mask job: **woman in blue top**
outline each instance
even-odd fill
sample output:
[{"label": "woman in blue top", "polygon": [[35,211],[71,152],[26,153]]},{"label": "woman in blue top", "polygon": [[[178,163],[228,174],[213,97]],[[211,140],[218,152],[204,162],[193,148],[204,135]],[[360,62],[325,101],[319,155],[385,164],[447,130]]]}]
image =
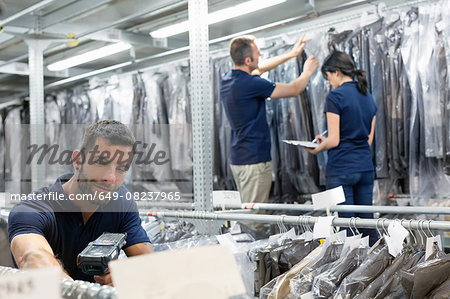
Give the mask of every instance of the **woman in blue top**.
[{"label": "woman in blue top", "polygon": [[[356,68],[352,59],[346,53],[335,51],[326,58],[321,69],[323,75],[333,88],[328,94],[326,98],[325,110],[328,130],[328,138],[320,135],[316,136],[318,147],[314,149],[307,149],[312,155],[328,149],[328,160],[326,170],[326,188],[331,189],[342,185],[346,198],[345,204],[352,205],[372,205],[372,200],[374,180],[374,167],[370,147],[373,140],[377,107],[371,95],[368,91],[368,85],[365,71]],[[340,217],[351,217],[372,218],[373,214],[363,213],[358,214],[348,213],[340,213]],[[376,242],[376,234],[374,230],[361,230],[362,232],[370,235],[370,243]]]}]

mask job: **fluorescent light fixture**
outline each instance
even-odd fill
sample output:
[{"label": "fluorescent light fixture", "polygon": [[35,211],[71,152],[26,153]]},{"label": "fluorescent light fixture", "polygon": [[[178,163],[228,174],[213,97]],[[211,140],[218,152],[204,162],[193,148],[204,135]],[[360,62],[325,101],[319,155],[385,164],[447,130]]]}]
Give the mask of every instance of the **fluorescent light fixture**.
[{"label": "fluorescent light fixture", "polygon": [[112,44],[101,48],[68,58],[51,64],[47,66],[48,70],[53,71],[59,71],[70,68],[74,66],[89,62],[94,60],[121,52],[130,49],[131,45],[127,43],[120,42],[118,43]]},{"label": "fluorescent light fixture", "polygon": [[[216,11],[212,13],[208,14],[207,19],[209,25],[233,18],[263,9],[272,6],[285,2],[287,0],[251,0],[243,3],[220,10]],[[188,31],[189,29],[189,21],[186,21],[172,25],[150,32],[150,35],[155,38],[163,38],[171,36]]]}]

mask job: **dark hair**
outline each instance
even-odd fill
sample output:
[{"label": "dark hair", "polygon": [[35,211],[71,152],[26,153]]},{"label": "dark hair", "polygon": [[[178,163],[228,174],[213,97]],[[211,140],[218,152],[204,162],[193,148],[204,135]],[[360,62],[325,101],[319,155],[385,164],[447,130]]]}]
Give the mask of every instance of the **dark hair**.
[{"label": "dark hair", "polygon": [[244,65],[245,58],[248,57],[252,58],[252,44],[256,38],[250,35],[246,35],[244,36],[237,37],[232,39],[230,43],[230,55],[235,65]]},{"label": "dark hair", "polygon": [[355,65],[353,61],[349,55],[343,52],[338,51],[334,51],[326,58],[321,68],[321,71],[325,79],[327,78],[326,72],[334,72],[338,70],[344,75],[351,77],[352,79],[356,77],[357,85],[358,89],[361,93],[366,94],[368,87],[368,83],[366,77],[366,72],[361,69],[356,69]]},{"label": "dark hair", "polygon": [[115,120],[104,120],[96,122],[90,125],[85,129],[82,143],[80,151],[86,153],[94,147],[97,138],[103,138],[108,140],[113,145],[132,146],[134,151],[134,146],[136,142],[135,138],[133,134],[129,128],[120,122]]}]

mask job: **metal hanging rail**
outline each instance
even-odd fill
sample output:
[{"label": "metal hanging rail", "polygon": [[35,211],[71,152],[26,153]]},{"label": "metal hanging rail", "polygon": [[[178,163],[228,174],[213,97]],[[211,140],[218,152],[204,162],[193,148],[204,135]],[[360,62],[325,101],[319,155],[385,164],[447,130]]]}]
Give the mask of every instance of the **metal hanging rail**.
[{"label": "metal hanging rail", "polygon": [[[193,212],[189,211],[174,212],[170,211],[158,211],[154,212],[150,212],[146,215],[161,218],[192,219],[212,220],[257,222],[259,223],[282,224],[300,225],[302,224],[311,225],[315,224],[319,217],[307,216],[266,215],[221,213],[198,211]],[[345,227],[372,228],[387,228],[393,222],[398,220],[381,218],[379,219],[342,218],[341,218],[333,218],[332,226]],[[405,220],[397,219],[400,221],[401,225],[410,230],[421,230],[425,229],[434,230],[450,231],[450,221],[416,220]]]},{"label": "metal hanging rail", "polygon": [[[423,206],[419,207],[411,206],[372,206],[350,205],[338,205],[330,207],[330,211],[343,212],[366,213],[398,214],[431,214],[450,215],[450,207],[435,207]],[[319,211],[325,211],[325,209],[315,210],[313,205],[299,204],[285,204],[263,203],[244,203],[240,204],[213,205],[215,209],[227,209],[250,210],[290,211],[306,212]],[[153,202],[144,204],[148,207],[185,210],[193,209],[193,203]]]}]

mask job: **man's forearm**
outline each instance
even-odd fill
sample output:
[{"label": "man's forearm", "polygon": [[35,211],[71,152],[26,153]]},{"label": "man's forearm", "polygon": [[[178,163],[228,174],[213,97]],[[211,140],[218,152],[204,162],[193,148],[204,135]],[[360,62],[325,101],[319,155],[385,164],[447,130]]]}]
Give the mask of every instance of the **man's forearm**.
[{"label": "man's forearm", "polygon": [[297,79],[292,82],[294,84],[296,91],[297,94],[299,94],[304,91],[312,75],[313,74],[311,74],[307,72],[303,72]]},{"label": "man's forearm", "polygon": [[71,279],[71,278],[64,270],[59,260],[53,255],[46,250],[36,249],[32,249],[25,252],[21,259],[17,263],[19,268],[22,269],[45,268],[46,267],[54,267],[56,266],[61,268],[64,277]]},{"label": "man's forearm", "polygon": [[256,72],[251,74],[254,74],[260,75],[265,72],[269,71],[274,68],[290,59],[294,57],[290,52],[288,52],[283,54],[269,58],[261,62],[261,64],[257,67],[259,68],[253,72]]}]

